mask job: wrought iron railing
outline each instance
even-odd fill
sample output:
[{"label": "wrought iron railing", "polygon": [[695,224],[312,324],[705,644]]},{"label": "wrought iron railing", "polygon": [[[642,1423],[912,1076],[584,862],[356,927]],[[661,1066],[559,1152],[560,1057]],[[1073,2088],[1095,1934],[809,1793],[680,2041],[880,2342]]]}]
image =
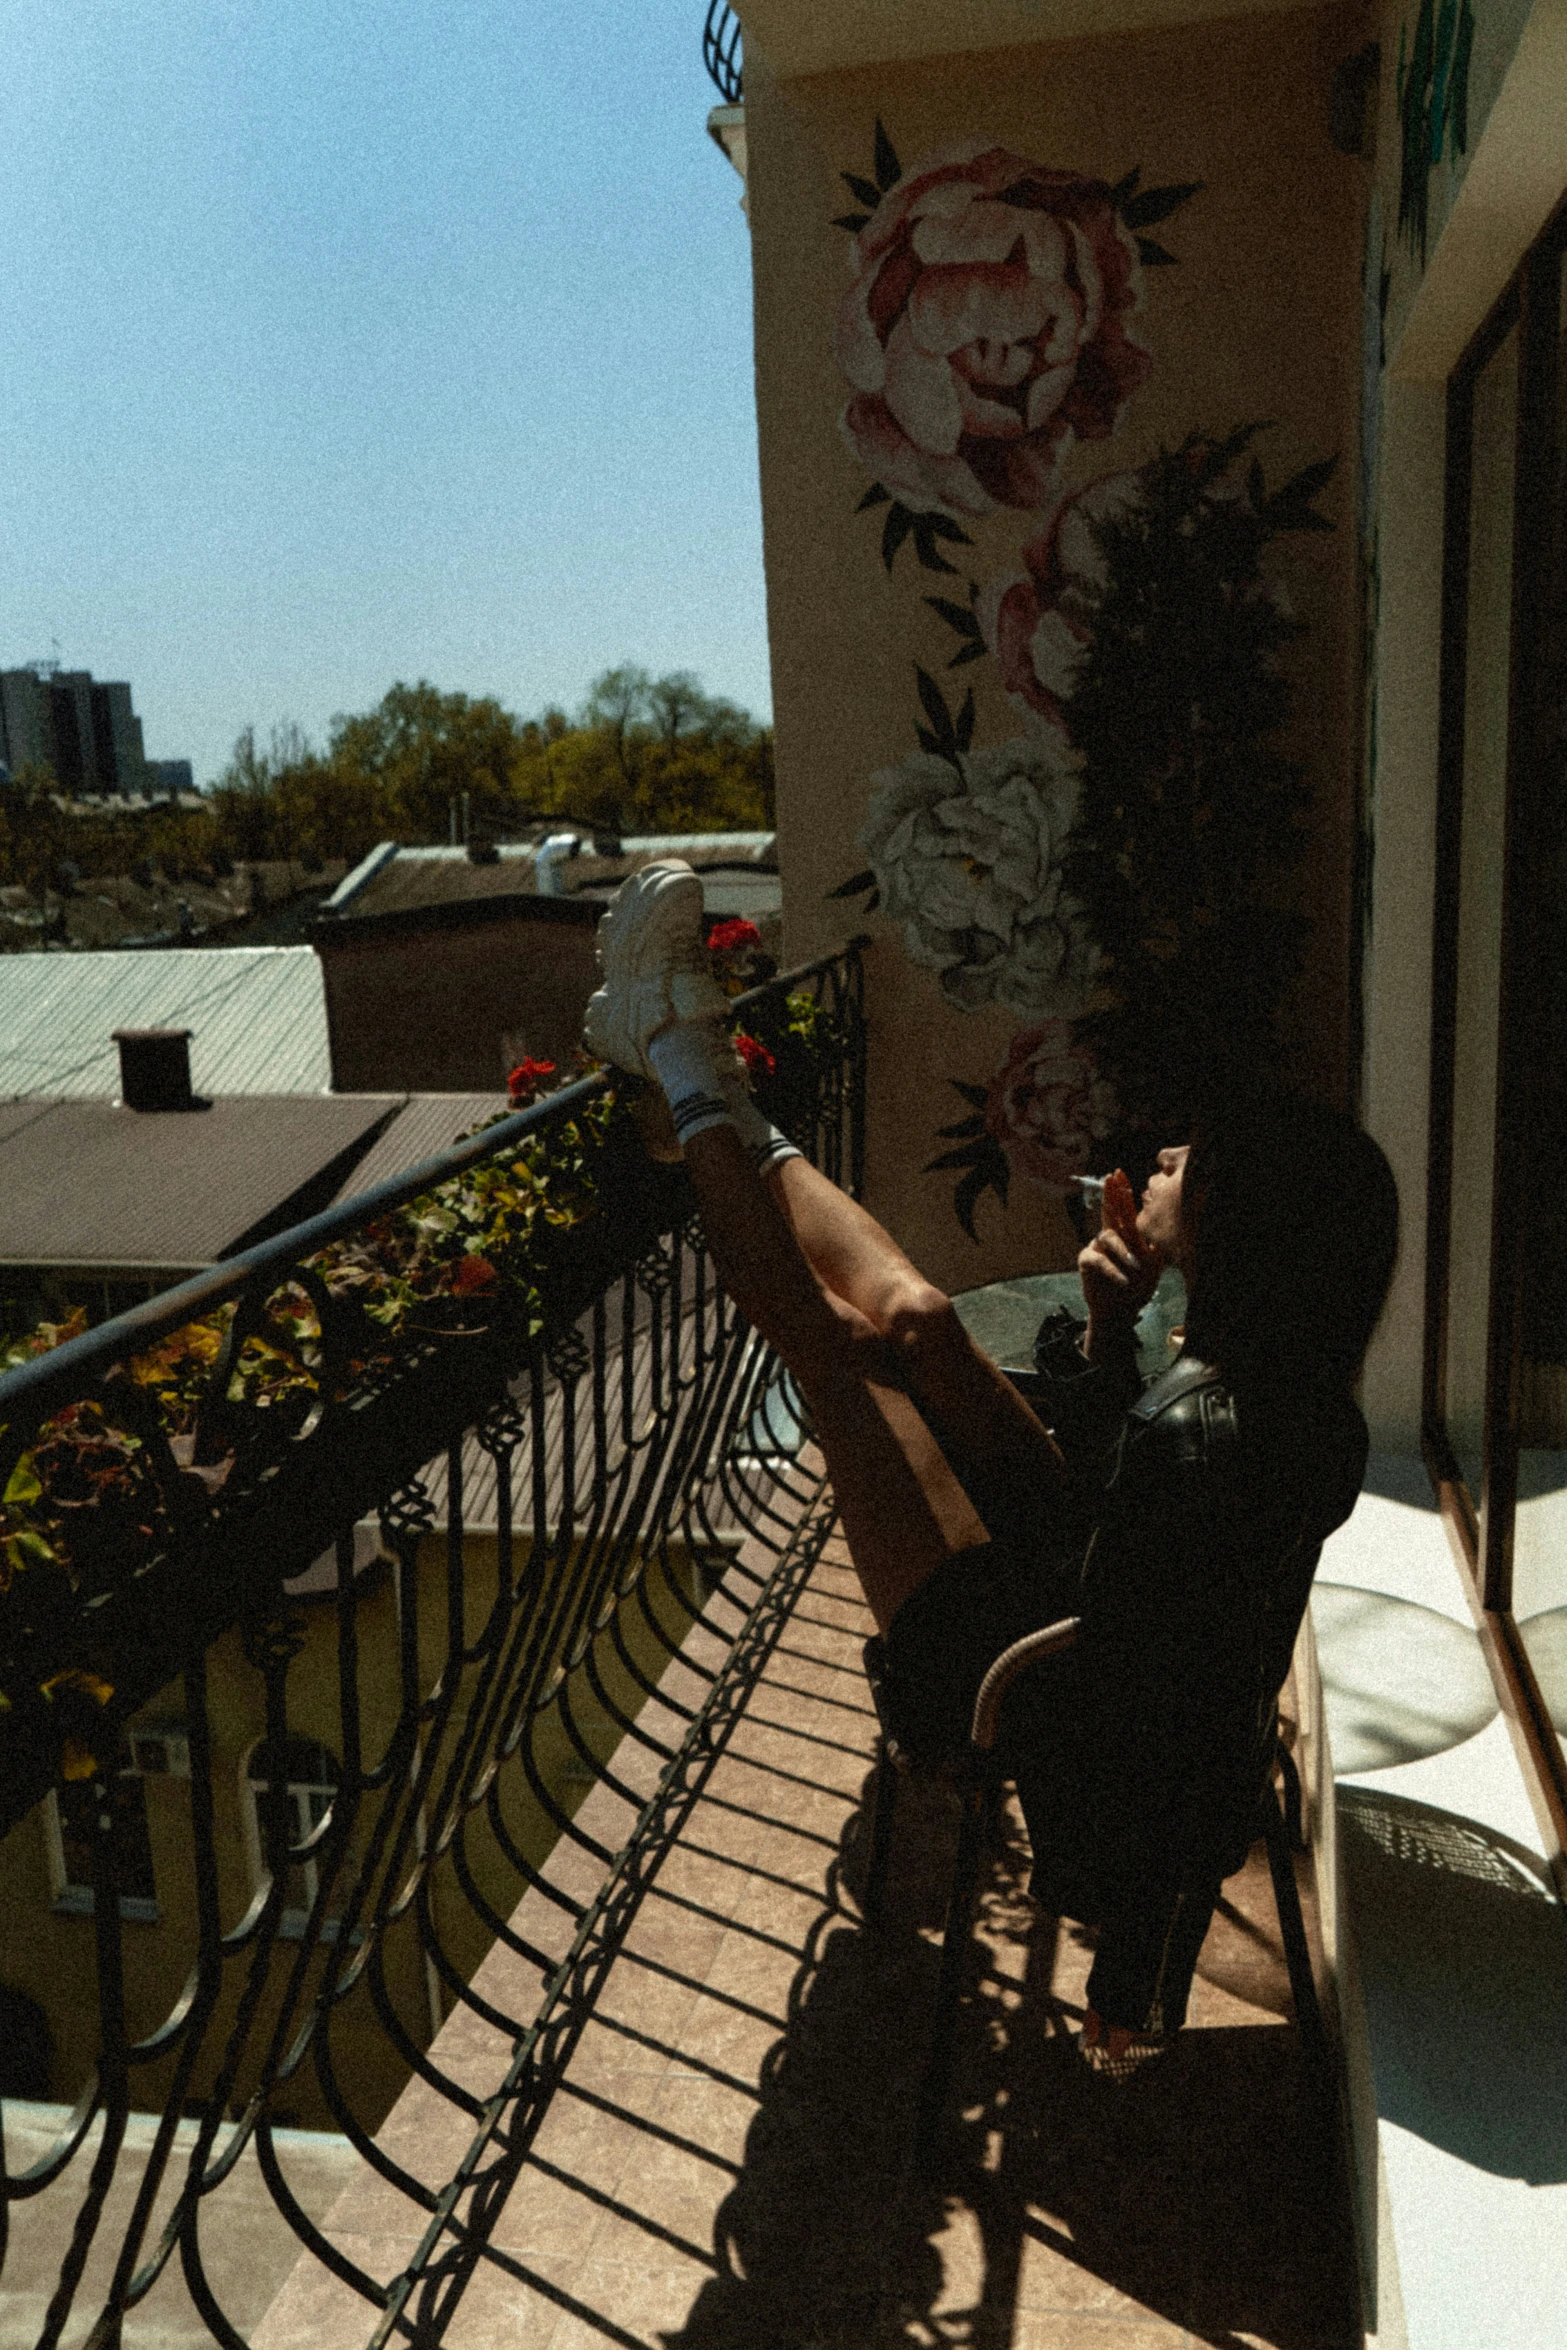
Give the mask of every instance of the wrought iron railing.
[{"label": "wrought iron railing", "polygon": [[743,96],[743,31],[740,21],[726,0],[710,0],[704,25],[702,45],[704,64],[725,105],[739,104]]},{"label": "wrought iron railing", "polygon": [[[606,1089],[598,1075],[0,1379],[0,1488],[82,1413],[138,1449],[141,1500],[108,1553],[88,1543],[70,1602],[1,1615],[0,1904],[52,1852],[56,1882],[6,1947],[44,1954],[30,2000],[69,2047],[31,2097],[76,2099],[30,2167],[0,2166],[0,2223],[59,2250],[33,2339],[107,2349],[175,2267],[214,2340],[243,2341],[212,2272],[243,2158],[314,2259],[364,2298],[366,2340],[440,2340],[658,1860],[696,1797],[827,1527],[827,1503],[799,1459],[800,1421],[787,1380],[717,1287],[682,1170],[653,1165],[629,1132],[601,1154],[596,1210],[566,1236],[531,1311],[491,1295],[367,1354],[364,1318],[321,1277],[322,1252],[528,1141],[555,1148]],[[859,1190],[865,1038],[858,944],[737,1001],[751,1028],[810,997],[793,1095],[775,1111],[833,1178]],[[372,2275],[304,2208],[288,2125],[314,2127],[406,2197],[423,2239],[395,2276]],[[236,1310],[191,1428],[171,1439],[132,1367],[169,1334],[226,1304]],[[377,2137],[391,2102],[414,2075],[469,2124],[467,2149],[444,2188],[433,2187]],[[309,1299],[308,1378],[268,1405],[235,1378],[246,1341],[299,1329]],[[502,2034],[505,2056],[487,2089],[453,2076],[436,2028],[461,2008]],[[529,1991],[506,2007],[471,1978],[497,1944]],[[47,2104],[5,2108],[36,2146]],[[12,1599],[33,1567],[13,1557]]]}]

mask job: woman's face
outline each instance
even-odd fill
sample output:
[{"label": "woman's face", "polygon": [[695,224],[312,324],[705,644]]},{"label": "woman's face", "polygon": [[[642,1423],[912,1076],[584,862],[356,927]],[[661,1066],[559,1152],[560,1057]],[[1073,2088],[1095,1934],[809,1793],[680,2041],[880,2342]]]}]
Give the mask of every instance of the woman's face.
[{"label": "woman's face", "polygon": [[1167,1259],[1188,1274],[1192,1233],[1184,1196],[1184,1178],[1190,1145],[1170,1146],[1158,1152],[1156,1167],[1147,1184],[1137,1218],[1137,1229],[1144,1240],[1157,1247]]}]

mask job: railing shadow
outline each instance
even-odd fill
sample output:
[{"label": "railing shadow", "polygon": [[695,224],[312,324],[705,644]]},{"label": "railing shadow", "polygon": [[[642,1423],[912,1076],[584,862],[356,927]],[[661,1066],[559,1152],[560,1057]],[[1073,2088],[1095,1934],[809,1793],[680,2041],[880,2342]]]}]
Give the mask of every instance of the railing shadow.
[{"label": "railing shadow", "polygon": [[787,2029],[763,2063],[742,2165],[713,2226],[714,2271],[679,2328],[658,2336],[668,2350],[910,2350],[938,2343],[1007,2350],[1066,2320],[1137,2319],[1225,2350],[1259,2342],[1290,2350],[1361,2341],[1344,2184],[1313,2108],[1293,2033],[1261,2024],[1190,2032],[1164,2065],[1118,2092],[1085,2072],[1070,2042],[1090,1953],[1079,1930],[1035,1912],[1024,1891],[1028,1858],[1018,1822],[988,1868],[956,2053],[953,2100],[934,2159],[922,2170],[912,2160],[914,2117],[939,1964],[939,1933],[955,1826],[950,1801],[930,1788],[906,1793],[887,1920],[872,1934],[855,1914],[865,1848],[864,1808],[850,1818],[790,1990]]}]

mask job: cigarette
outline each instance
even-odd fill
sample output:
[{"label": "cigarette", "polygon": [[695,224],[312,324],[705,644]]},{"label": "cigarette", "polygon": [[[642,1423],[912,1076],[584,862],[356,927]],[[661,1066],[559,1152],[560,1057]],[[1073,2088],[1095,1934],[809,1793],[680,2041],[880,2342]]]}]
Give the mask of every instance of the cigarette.
[{"label": "cigarette", "polygon": [[1072,1179],[1074,1186],[1081,1192],[1085,1207],[1102,1222],[1105,1178],[1101,1176],[1083,1175]]}]

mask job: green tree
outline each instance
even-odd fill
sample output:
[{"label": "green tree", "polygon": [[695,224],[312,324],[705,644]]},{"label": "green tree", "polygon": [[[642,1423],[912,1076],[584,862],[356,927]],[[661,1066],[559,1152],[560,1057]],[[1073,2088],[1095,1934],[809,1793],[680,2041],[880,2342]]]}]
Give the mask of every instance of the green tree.
[{"label": "green tree", "polygon": [[0,873],[7,884],[24,887],[47,916],[49,891],[57,864],[65,852],[65,821],[53,770],[47,764],[23,762],[7,784],[0,785]]},{"label": "green tree", "polygon": [[443,693],[423,679],[414,686],[396,683],[371,713],[333,720],[326,760],[355,808],[368,806],[375,788],[380,790],[387,821],[383,836],[409,841],[440,841],[448,836],[451,801],[469,793],[471,825],[476,832],[510,828],[522,815],[515,782],[520,733],[516,719],[494,698]]}]

